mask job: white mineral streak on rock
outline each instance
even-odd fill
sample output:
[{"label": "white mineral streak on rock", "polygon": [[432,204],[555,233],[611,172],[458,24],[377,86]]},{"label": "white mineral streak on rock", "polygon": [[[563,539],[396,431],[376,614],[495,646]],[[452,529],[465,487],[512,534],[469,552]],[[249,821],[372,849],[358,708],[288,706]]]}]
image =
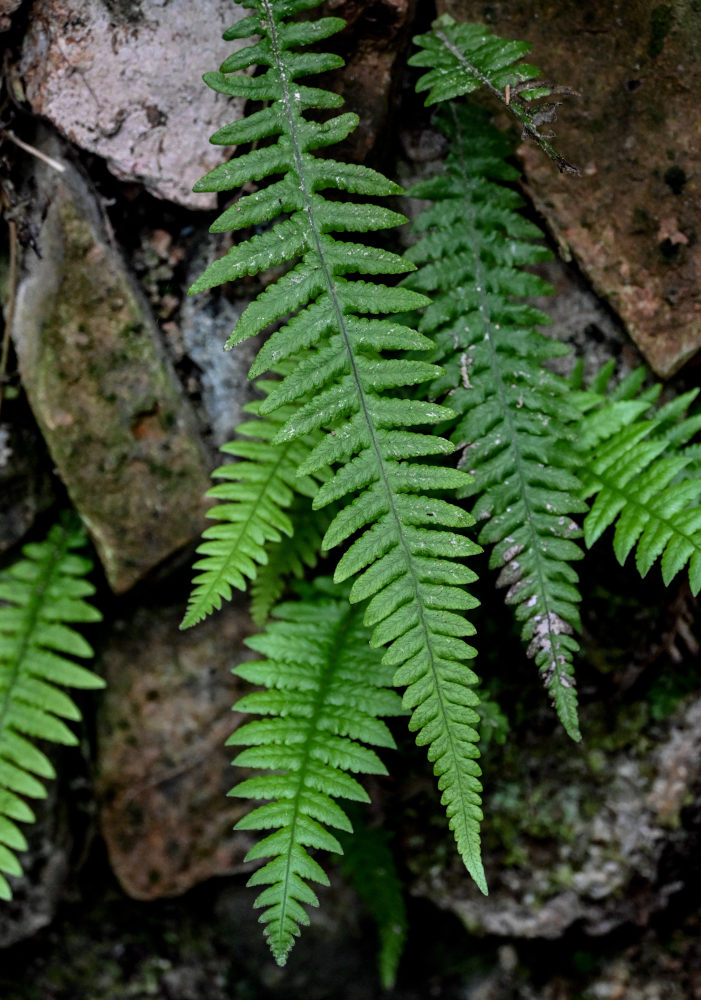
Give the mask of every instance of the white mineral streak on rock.
[{"label": "white mineral streak on rock", "polygon": [[172,0],[168,3],[112,3],[105,0],[34,0],[20,63],[26,94],[34,110],[48,119],[74,143],[105,158],[111,171],[119,178],[143,182],[151,193],[190,208],[209,209],[216,206],[215,194],[194,194],[191,189],[196,180],[228,157],[231,148],[209,145],[209,136],[218,128],[242,115],[244,101],[216,94],[202,82],[202,73],[216,69],[240,42],[223,42],[221,33],[247,12],[237,5],[219,0],[207,5],[205,17],[199,0]]}]

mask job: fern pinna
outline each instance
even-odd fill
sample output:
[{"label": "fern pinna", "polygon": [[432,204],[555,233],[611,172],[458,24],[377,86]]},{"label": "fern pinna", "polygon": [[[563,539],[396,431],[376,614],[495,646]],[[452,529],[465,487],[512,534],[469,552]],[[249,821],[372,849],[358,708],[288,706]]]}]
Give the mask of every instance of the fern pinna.
[{"label": "fern pinna", "polygon": [[539,668],[566,730],[579,740],[572,658],[579,645],[573,635],[579,626],[577,575],[571,563],[583,555],[573,539],[581,533],[571,516],[585,509],[570,462],[553,447],[572,438],[571,426],[580,414],[567,400],[568,381],[544,368],[544,363],[568,350],[539,333],[536,325],[549,322],[547,316],[522,301],[525,297],[541,295],[551,290],[543,280],[523,269],[551,256],[545,248],[535,242],[542,234],[518,212],[522,199],[502,182],[515,180],[517,173],[504,159],[511,151],[509,142],[478,109],[450,104],[438,120],[451,141],[444,172],[413,187],[408,194],[434,202],[416,221],[413,228],[425,234],[407,253],[421,268],[406,279],[407,285],[433,295],[418,328],[435,340],[434,359],[446,372],[430,384],[431,399],[448,397],[456,416],[451,423],[451,439],[463,451],[460,461],[473,478],[461,495],[476,498],[471,512],[481,526],[478,541],[492,547],[490,566],[499,570],[498,585],[508,587],[506,599],[523,623],[522,636]]},{"label": "fern pinna", "polygon": [[84,530],[70,517],[54,526],[44,541],[25,545],[22,557],[0,573],[0,898],[11,899],[11,886],[3,874],[17,877],[23,873],[16,854],[27,849],[26,839],[16,823],[32,823],[36,817],[24,798],[43,798],[47,794],[40,779],[54,778],[54,769],[46,754],[34,744],[41,739],[74,746],[78,740],[63,720],[77,721],[81,714],[71,698],[56,685],[87,689],[102,688],[103,680],[73,659],[92,657],[92,650],[84,638],[66,623],[86,623],[100,621],[101,615],[87,600],[95,589],[85,577],[93,565],[74,551],[85,545]]},{"label": "fern pinna", "polygon": [[[216,231],[268,225],[209,266],[190,291],[196,292],[278,264],[290,269],[245,309],[229,342],[230,346],[285,321],[269,335],[251,369],[252,377],[286,363],[290,369],[261,404],[259,413],[273,417],[284,405],[295,408],[272,441],[281,445],[322,429],[324,434],[297,471],[307,477],[331,466],[333,473],[314,496],[314,508],[340,505],[322,541],[325,550],[350,542],[335,571],[337,583],[356,577],[349,594],[352,602],[368,600],[365,615],[373,646],[388,646],[382,662],[394,668],[394,683],[405,688],[404,702],[418,743],[427,746],[459,850],[476,883],[486,892],[479,847],[480,797],[475,676],[466,664],[475,654],[465,640],[474,630],[463,614],[476,604],[464,588],[475,576],[463,563],[479,547],[460,532],[474,522],[464,511],[433,493],[465,486],[470,477],[456,469],[435,464],[432,458],[452,454],[455,446],[439,436],[412,428],[430,428],[453,414],[446,406],[401,397],[406,388],[438,377],[440,368],[406,354],[431,349],[430,340],[388,316],[426,305],[423,294],[381,282],[380,276],[403,274],[414,267],[394,253],[332,236],[332,232],[384,230],[404,218],[378,205],[323,196],[326,190],[361,196],[388,196],[401,190],[372,169],[314,156],[314,151],[346,137],[358,122],[354,114],[340,114],[321,123],[305,113],[338,108],[340,97],[296,82],[300,75],[333,69],[342,62],[334,55],[297,50],[332,35],[344,23],[327,17],[313,23],[290,19],[317,5],[316,0],[250,0],[244,5],[255,11],[225,34],[228,39],[261,36],[226,60],[219,73],[206,74],[207,83],[221,93],[270,102],[266,107],[214,134],[215,143],[264,143],[210,172],[195,187],[201,191],[226,191],[253,179],[265,186],[240,198],[212,225]],[[188,614],[191,622],[207,611],[194,599]],[[255,65],[263,70],[257,77],[235,72]],[[222,581],[221,598],[228,597],[228,586]]]},{"label": "fern pinna", "polygon": [[[654,404],[661,392],[660,384],[640,389],[647,373],[640,367],[609,392],[613,363],[604,367],[587,391],[575,391],[573,398],[583,417],[578,430],[576,449],[570,459],[580,470],[583,498],[594,498],[584,523],[584,539],[589,548],[614,523],[613,547],[617,558],[622,564],[633,549],[638,570],[644,577],[659,557],[664,581],[668,584],[677,573],[687,567],[692,593],[701,591],[701,470],[699,445],[691,443],[701,429],[701,413],[685,413],[699,392],[693,389],[657,409]],[[572,388],[580,386],[576,375]]]},{"label": "fern pinna", "polygon": [[[274,439],[290,414],[291,407],[280,407],[268,420],[256,419],[237,426],[237,433],[247,440],[238,439],[221,446],[222,453],[240,459],[222,466],[213,472],[214,479],[224,480],[208,491],[207,496],[220,502],[207,512],[217,523],[205,529],[194,568],[200,571],[195,577],[189,606],[182,627],[194,625],[231,596],[231,588],[244,590],[249,579],[257,580],[261,567],[267,566],[271,544],[293,535],[293,523],[287,511],[297,499],[314,497],[319,484],[317,478],[297,475],[298,466],[306,459],[317,436],[307,435],[289,442],[277,443]],[[267,587],[261,587],[256,595],[259,615],[275,603],[279,595],[272,580]],[[300,542],[288,552],[289,572],[296,570],[295,554]],[[244,410],[257,416],[261,407],[260,400],[245,405]],[[256,387],[266,395],[276,384],[260,380]],[[308,563],[314,560],[304,547],[302,553]]]},{"label": "fern pinna", "polygon": [[383,763],[369,746],[394,747],[394,740],[381,717],[402,714],[401,698],[391,689],[393,671],[369,645],[369,630],[363,625],[361,613],[348,604],[347,595],[329,580],[317,579],[306,591],[306,599],[279,605],[265,633],[246,639],[247,644],[267,659],[238,666],[235,673],[265,690],[242,696],[234,709],[266,716],[237,728],[228,743],[243,748],[233,763],[266,771],[243,781],[230,794],[267,801],[238,822],[237,829],[272,831],[249,851],[247,860],[271,859],[249,879],[250,886],[265,886],[254,905],[265,908],[260,919],[277,963],[284,964],[301,926],[310,922],[303,904],[318,905],[316,894],[308,882],[329,884],[320,863],[309,854],[309,848],[341,853],[341,844],[328,827],[348,832],[352,829],[348,817],[335,800],[368,801],[367,793],[352,774],[386,774]]},{"label": "fern pinna", "polygon": [[492,34],[483,24],[458,23],[447,13],[434,20],[431,33],[414,37],[418,50],[409,60],[410,65],[429,69],[416,83],[417,92],[427,91],[426,105],[448,101],[485,87],[519,123],[524,137],[529,135],[563,172],[578,174],[579,170],[559,153],[550,142],[552,134],[541,131],[541,126],[555,121],[559,102],[552,97],[574,94],[569,88],[544,82],[537,67],[520,61],[532,48],[527,42],[503,38]]},{"label": "fern pinna", "polygon": [[355,815],[360,811],[357,806],[352,812],[354,828],[352,834],[341,834],[340,838],[344,853],[342,863],[343,872],[349,877],[365,908],[376,924],[378,939],[378,952],[377,961],[380,982],[384,990],[392,990],[395,986],[398,968],[408,930],[408,921],[402,883],[394,859],[388,830],[383,826],[374,825],[369,826]]}]

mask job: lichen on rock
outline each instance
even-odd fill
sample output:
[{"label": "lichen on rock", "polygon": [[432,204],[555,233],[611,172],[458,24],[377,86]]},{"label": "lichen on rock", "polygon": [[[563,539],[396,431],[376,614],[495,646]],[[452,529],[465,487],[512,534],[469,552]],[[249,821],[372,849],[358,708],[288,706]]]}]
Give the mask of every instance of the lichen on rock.
[{"label": "lichen on rock", "polygon": [[208,459],[201,442],[195,417],[162,347],[160,336],[143,297],[103,228],[98,208],[87,184],[71,166],[60,175],[41,162],[33,171],[39,194],[32,203],[42,257],[26,250],[18,291],[12,332],[24,388],[57,470],[91,534],[111,586],[118,592],[126,590],[174,551],[194,539],[201,530],[205,508],[203,497],[208,485]]}]

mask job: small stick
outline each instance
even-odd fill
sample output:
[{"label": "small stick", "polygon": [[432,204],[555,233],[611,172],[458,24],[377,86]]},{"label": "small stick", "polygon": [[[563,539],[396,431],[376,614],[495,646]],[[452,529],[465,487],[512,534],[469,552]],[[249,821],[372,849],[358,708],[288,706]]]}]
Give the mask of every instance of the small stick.
[{"label": "small stick", "polygon": [[18,146],[18,147],[34,156],[61,173],[65,172],[66,167],[57,160],[51,157],[20,139],[11,132],[6,130],[0,130],[0,136],[8,139]]}]

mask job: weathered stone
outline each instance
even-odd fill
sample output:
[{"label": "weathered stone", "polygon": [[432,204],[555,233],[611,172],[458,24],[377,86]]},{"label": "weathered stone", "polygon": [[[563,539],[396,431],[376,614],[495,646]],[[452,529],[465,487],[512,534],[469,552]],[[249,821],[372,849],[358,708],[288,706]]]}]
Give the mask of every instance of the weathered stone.
[{"label": "weathered stone", "polygon": [[54,499],[50,475],[49,457],[35,426],[31,426],[27,420],[17,419],[18,404],[4,400],[3,410],[8,416],[8,422],[0,425],[0,552],[10,549],[30,530],[38,513],[48,508]]},{"label": "weathered stone", "polygon": [[651,0],[602,4],[575,0],[494,0],[488,6],[478,0],[439,0],[437,7],[461,20],[481,21],[502,36],[527,40],[533,44],[532,61],[543,70],[544,78],[577,90],[581,96],[566,100],[556,127],[556,148],[582,169],[581,178],[561,175],[536,146],[526,142],[520,147],[531,193],[561,246],[576,259],[596,289],[618,313],[635,341],[657,374],[668,377],[701,347],[701,258],[697,236],[701,230],[701,192],[697,95],[701,82],[698,40],[701,34],[701,9],[690,0],[664,5]]},{"label": "weathered stone", "polygon": [[[36,822],[23,828],[29,848],[19,856],[24,875],[10,878],[14,898],[0,906],[0,949],[30,937],[49,924],[54,917],[69,870],[70,840],[64,814],[59,807],[59,797],[56,782],[48,782],[46,799],[32,801],[32,809],[36,818]],[[55,764],[61,753],[61,748],[51,748],[50,754]]]},{"label": "weathered stone", "polygon": [[[223,295],[208,292],[184,298],[180,315],[180,334],[182,338],[182,350],[199,367],[202,390],[202,405],[211,429],[212,443],[218,447],[233,438],[235,429],[246,417],[242,407],[256,395],[247,376],[260,344],[257,338],[246,341],[231,351],[225,351],[224,347],[249,299],[242,299],[232,302]],[[215,237],[208,236],[201,243],[193,256],[187,279],[188,286],[198,277],[210,262],[224,253]]]},{"label": "weathered stone", "polygon": [[330,75],[328,88],[341,94],[346,101],[345,110],[353,111],[360,117],[358,128],[342,143],[335,147],[332,155],[337,158],[363,162],[376,147],[379,158],[393,153],[387,146],[387,139],[394,131],[387,125],[396,89],[397,70],[401,70],[403,57],[409,44],[416,0],[327,0],[323,13],[343,18],[347,25],[341,35],[331,40],[330,46],[345,58],[346,66]]},{"label": "weathered stone", "polygon": [[201,81],[202,73],[213,70],[241,43],[222,41],[222,32],[247,12],[242,7],[222,0],[207,4],[206,17],[198,0],[152,0],[148,3],[107,0],[34,0],[24,41],[20,69],[24,77],[26,94],[35,112],[51,120],[72,142],[105,158],[111,170],[120,178],[142,181],[154,194],[193,208],[214,208],[217,195],[192,193],[192,184],[226,157],[221,147],[211,146],[208,138],[218,128],[242,114],[244,101],[216,94]]},{"label": "weathered stone", "polygon": [[576,359],[582,363],[584,383],[588,384],[604,365],[612,359],[617,361],[617,375],[622,376],[641,364],[640,354],[615,316],[592,290],[576,269],[559,258],[535,266],[534,271],[551,284],[555,294],[535,298],[530,302],[551,318],[551,324],[542,328],[543,334],[571,347],[571,353],[549,362],[549,366],[568,378]]},{"label": "weathered stone", "polygon": [[125,590],[165,558],[198,535],[202,525],[209,468],[192,412],[161,345],[159,333],[137,287],[103,230],[98,208],[86,184],[72,167],[61,174],[40,162],[34,176],[38,193],[32,201],[42,257],[28,249],[18,290],[12,333],[24,387],[57,469],[92,536],[111,586],[117,591]]},{"label": "weathered stone", "polygon": [[417,891],[457,914],[471,932],[521,938],[556,939],[575,926],[588,935],[602,936],[628,924],[643,926],[684,888],[683,859],[698,842],[698,826],[682,824],[682,810],[696,800],[701,782],[701,696],[686,701],[666,723],[651,723],[632,736],[636,723],[634,714],[630,716],[631,742],[619,736],[625,745],[617,750],[581,747],[567,752],[560,734],[511,759],[509,775],[487,783],[484,834],[489,896],[484,898],[457,867],[433,867],[419,877]]},{"label": "weathered stone", "polygon": [[22,2],[22,0],[0,0],[0,32],[7,31],[11,26],[12,14],[18,9]]},{"label": "weathered stone", "polygon": [[231,709],[241,690],[230,669],[244,657],[243,637],[251,631],[250,619],[238,606],[230,605],[193,630],[177,631],[185,606],[140,608],[132,616],[116,620],[98,660],[107,682],[98,723],[98,795],[101,800],[101,824],[113,868],[124,890],[135,898],[148,899],[179,894],[208,877],[243,870],[242,860],[252,842],[249,835],[232,833],[233,825],[249,807],[243,801],[225,797],[235,780],[230,765],[233,754],[224,744],[242,717],[233,715]]}]

